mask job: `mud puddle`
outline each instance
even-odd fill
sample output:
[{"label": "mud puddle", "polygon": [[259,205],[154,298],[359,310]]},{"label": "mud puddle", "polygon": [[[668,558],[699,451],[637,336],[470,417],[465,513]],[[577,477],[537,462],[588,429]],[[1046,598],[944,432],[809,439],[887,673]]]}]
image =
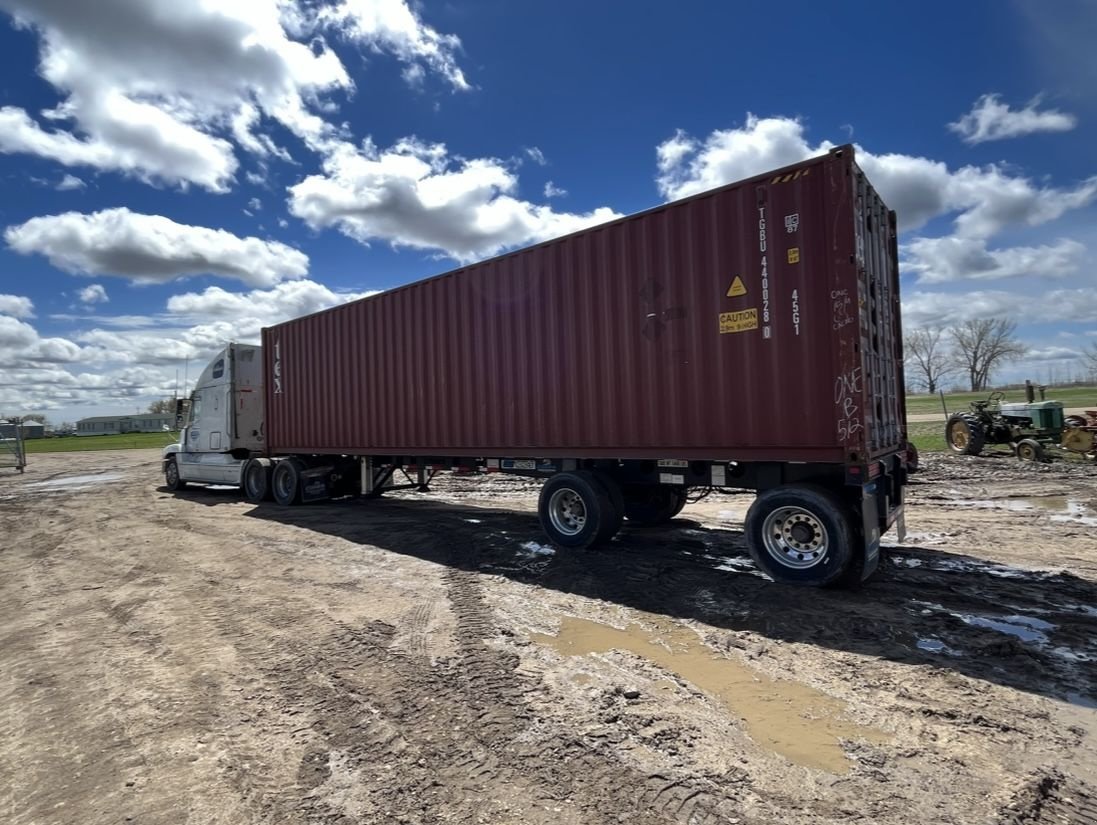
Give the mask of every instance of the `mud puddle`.
[{"label": "mud puddle", "polygon": [[84,488],[103,484],[114,483],[124,480],[125,476],[120,473],[101,473],[95,474],[68,476],[36,482],[30,482],[25,486],[33,488],[55,490],[68,490]]},{"label": "mud puddle", "polygon": [[565,617],[556,636],[531,634],[532,640],[567,656],[579,656],[616,650],[629,651],[684,679],[721,703],[742,719],[752,740],[797,764],[839,774],[847,773],[851,765],[840,744],[844,740],[864,740],[877,743],[887,741],[887,735],[882,731],[855,723],[845,718],[846,704],[803,684],[771,678],[732,659],[720,657],[704,645],[691,630],[656,621],[654,632],[634,623],[624,630],[580,618]]}]

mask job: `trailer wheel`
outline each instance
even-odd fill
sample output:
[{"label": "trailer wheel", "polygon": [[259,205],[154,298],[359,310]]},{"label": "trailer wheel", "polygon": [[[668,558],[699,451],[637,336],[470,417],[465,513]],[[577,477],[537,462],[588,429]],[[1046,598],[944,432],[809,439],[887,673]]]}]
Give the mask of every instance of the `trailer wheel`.
[{"label": "trailer wheel", "polygon": [[1016,443],[1016,455],[1020,460],[1034,462],[1044,462],[1046,459],[1046,452],[1042,444],[1038,441],[1034,439],[1023,439]]},{"label": "trailer wheel", "polygon": [[609,529],[609,523],[614,523],[616,510],[607,490],[594,474],[585,471],[559,473],[549,478],[542,487],[539,499],[538,512],[543,529],[553,543],[563,547],[586,548],[598,543]]},{"label": "trailer wheel", "polygon": [[170,491],[175,492],[183,490],[187,488],[187,483],[180,478],[177,462],[174,457],[169,457],[165,462],[164,466],[165,482],[166,486]]},{"label": "trailer wheel", "polygon": [[245,463],[242,473],[242,485],[245,495],[249,502],[256,504],[273,499],[272,482],[272,471],[270,459],[252,458]]},{"label": "trailer wheel", "polygon": [[854,559],[854,532],[847,509],[839,497],[824,488],[811,485],[789,485],[770,489],[759,494],[746,515],[745,530],[748,550],[756,565],[777,582],[805,586],[825,586],[839,582],[848,571]]},{"label": "trailer wheel", "polygon": [[280,505],[285,506],[294,505],[300,503],[301,497],[301,474],[302,466],[298,460],[290,458],[278,462],[274,467],[271,478],[272,493],[275,501]]},{"label": "trailer wheel", "polygon": [[946,427],[946,442],[952,451],[959,454],[977,455],[982,451],[986,438],[983,426],[978,417],[969,413],[954,413],[948,420]]},{"label": "trailer wheel", "polygon": [[632,524],[643,527],[652,527],[662,525],[679,513],[686,503],[685,489],[666,485],[647,484],[643,485],[631,485],[625,489],[625,515]]}]

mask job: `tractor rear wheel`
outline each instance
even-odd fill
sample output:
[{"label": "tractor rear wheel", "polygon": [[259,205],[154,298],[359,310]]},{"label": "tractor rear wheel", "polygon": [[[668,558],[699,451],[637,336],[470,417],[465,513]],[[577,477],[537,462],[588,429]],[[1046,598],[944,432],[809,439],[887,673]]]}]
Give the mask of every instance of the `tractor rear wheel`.
[{"label": "tractor rear wheel", "polygon": [[969,413],[954,413],[948,420],[946,427],[946,442],[952,451],[959,454],[977,455],[982,451],[986,438],[986,433],[980,420],[976,415]]}]

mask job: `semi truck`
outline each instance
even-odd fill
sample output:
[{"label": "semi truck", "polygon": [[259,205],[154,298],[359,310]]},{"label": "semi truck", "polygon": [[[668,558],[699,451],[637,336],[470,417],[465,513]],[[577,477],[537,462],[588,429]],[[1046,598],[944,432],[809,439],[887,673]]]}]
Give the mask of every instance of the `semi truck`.
[{"label": "semi truck", "polygon": [[249,501],[287,507],[335,498],[374,497],[398,488],[427,491],[437,472],[506,473],[542,479],[537,512],[545,534],[557,547],[582,549],[611,541],[619,532],[670,523],[693,494],[739,487],[757,492],[743,523],[747,548],[756,565],[776,582],[816,586],[859,583],[877,568],[881,535],[895,525],[902,541],[904,488],[908,470],[896,221],[856,162],[852,145],[809,160],[261,330],[261,345],[231,344],[215,357],[197,380],[179,443],[164,449],[163,470],[171,491],[193,483],[239,485]]}]

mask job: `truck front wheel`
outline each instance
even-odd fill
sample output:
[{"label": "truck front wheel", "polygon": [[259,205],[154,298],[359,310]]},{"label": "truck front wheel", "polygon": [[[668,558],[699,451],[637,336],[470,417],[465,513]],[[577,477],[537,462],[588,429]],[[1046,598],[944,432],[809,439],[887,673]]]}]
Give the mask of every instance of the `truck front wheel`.
[{"label": "truck front wheel", "polygon": [[295,459],[289,458],[278,462],[274,467],[271,478],[271,486],[274,499],[279,505],[286,506],[298,504],[301,500],[301,464]]},{"label": "truck front wheel", "polygon": [[559,473],[549,478],[542,487],[539,500],[538,511],[543,529],[553,543],[563,547],[574,547],[585,548],[607,539],[620,523],[620,511],[615,507],[610,494],[598,477],[587,471]]},{"label": "truck front wheel", "polygon": [[770,489],[759,494],[748,512],[745,527],[748,550],[756,565],[777,582],[806,586],[823,586],[838,583],[848,571],[854,559],[854,531],[846,508],[840,498],[825,488],[809,485],[789,485]]},{"label": "truck front wheel", "polygon": [[177,462],[174,457],[170,457],[165,462],[164,466],[165,482],[166,486],[170,491],[175,492],[186,489],[187,483],[181,479],[178,468]]}]

